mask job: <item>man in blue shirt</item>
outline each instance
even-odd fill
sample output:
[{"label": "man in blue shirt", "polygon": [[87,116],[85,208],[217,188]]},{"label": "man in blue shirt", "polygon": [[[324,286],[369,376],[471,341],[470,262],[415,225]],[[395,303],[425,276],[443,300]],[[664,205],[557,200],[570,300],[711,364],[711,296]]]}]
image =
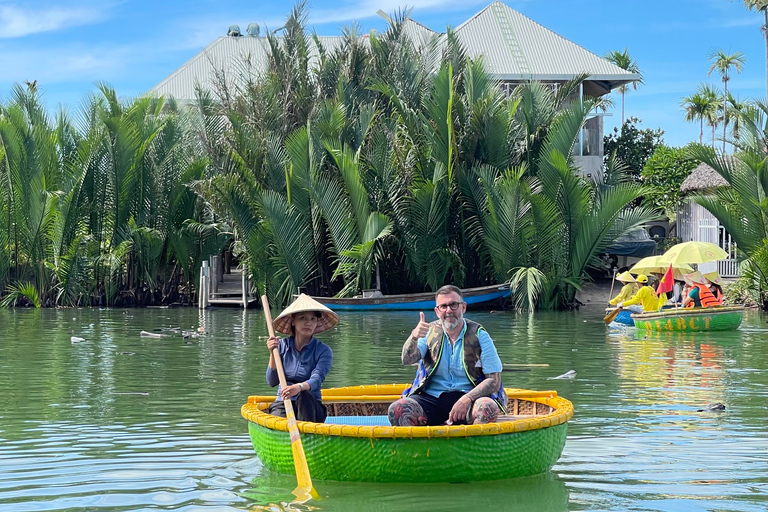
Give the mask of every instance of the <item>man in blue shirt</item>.
[{"label": "man in blue shirt", "polygon": [[484,423],[495,421],[499,413],[506,410],[506,397],[501,382],[502,365],[492,340],[486,331],[478,323],[463,319],[467,308],[459,288],[448,284],[437,290],[435,298],[438,321],[426,323],[424,312],[420,313],[420,321],[404,344],[401,358],[404,365],[419,365],[416,378],[411,386],[405,390],[402,398],[390,405],[388,414],[391,424],[397,426]]}]

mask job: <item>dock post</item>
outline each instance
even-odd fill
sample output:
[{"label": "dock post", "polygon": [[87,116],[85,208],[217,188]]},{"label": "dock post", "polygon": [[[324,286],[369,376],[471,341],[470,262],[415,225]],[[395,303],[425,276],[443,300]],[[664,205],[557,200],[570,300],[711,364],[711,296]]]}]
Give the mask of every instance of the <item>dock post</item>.
[{"label": "dock post", "polygon": [[209,280],[210,282],[210,268],[207,261],[203,261],[201,269],[201,309],[205,309],[209,306],[208,302],[210,289]]},{"label": "dock post", "polygon": [[244,267],[242,271],[242,294],[243,308],[247,310],[248,304],[248,292],[247,288],[248,284],[247,274],[247,268]]},{"label": "dock post", "polygon": [[198,308],[201,309],[203,308],[203,299],[204,271],[202,265],[201,265],[199,273],[199,279],[197,288],[198,298]]}]

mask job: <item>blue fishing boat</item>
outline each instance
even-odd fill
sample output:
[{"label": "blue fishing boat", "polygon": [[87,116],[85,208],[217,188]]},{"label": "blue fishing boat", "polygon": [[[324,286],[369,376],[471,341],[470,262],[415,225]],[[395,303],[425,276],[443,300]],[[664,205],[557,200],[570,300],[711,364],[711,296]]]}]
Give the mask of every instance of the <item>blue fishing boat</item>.
[{"label": "blue fishing boat", "polygon": [[[350,298],[320,297],[313,296],[312,298],[334,310],[352,311],[373,310],[427,310],[435,307],[435,297],[434,292],[423,292],[425,293],[390,295],[386,295],[367,293],[362,296]],[[462,289],[464,300],[468,306],[479,305],[508,297],[511,293],[510,287],[506,285],[492,285],[482,287]]]}]

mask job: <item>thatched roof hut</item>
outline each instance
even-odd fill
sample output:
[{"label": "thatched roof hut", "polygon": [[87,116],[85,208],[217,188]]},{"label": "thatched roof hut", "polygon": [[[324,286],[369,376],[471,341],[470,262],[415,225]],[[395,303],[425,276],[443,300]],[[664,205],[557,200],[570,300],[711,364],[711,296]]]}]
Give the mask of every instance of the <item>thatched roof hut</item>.
[{"label": "thatched roof hut", "polygon": [[681,185],[681,190],[684,192],[705,190],[718,188],[722,186],[728,186],[729,184],[725,179],[710,166],[702,162],[698,165],[684,181]]}]

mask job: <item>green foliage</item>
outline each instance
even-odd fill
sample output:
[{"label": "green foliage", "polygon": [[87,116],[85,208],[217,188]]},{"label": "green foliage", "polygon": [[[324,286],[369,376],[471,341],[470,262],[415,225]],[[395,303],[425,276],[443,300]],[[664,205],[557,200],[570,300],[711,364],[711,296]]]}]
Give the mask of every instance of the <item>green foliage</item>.
[{"label": "green foliage", "polygon": [[688,155],[685,148],[675,148],[662,145],[657,147],[653,154],[647,161],[641,174],[641,179],[647,190],[644,200],[645,204],[661,209],[671,220],[675,219],[677,210],[683,203],[685,195],[680,189],[682,183],[690,174],[693,169],[697,166],[697,162]]},{"label": "green foliage", "polygon": [[34,285],[30,283],[25,283],[17,282],[8,287],[8,293],[0,303],[0,307],[16,307],[20,302],[24,305],[30,305],[36,308],[41,308],[41,302]]},{"label": "green foliage", "polygon": [[742,135],[739,140],[738,151],[732,158],[725,158],[716,154],[713,148],[695,144],[687,150],[691,157],[710,166],[727,181],[728,185],[698,196],[694,199],[713,214],[733,238],[744,258],[741,267],[742,275],[750,279],[753,287],[762,301],[762,307],[768,309],[768,243],[766,236],[768,229],[768,156],[765,152],[766,133],[768,126],[768,106],[758,101],[753,108],[741,113]]},{"label": "green foliage", "polygon": [[634,178],[637,180],[646,163],[658,146],[663,144],[663,131],[659,129],[655,130],[637,128],[642,121],[635,117],[630,117],[623,124],[620,130],[614,127],[614,132],[604,137],[604,150],[606,164],[613,154],[625,165]]},{"label": "green foliage", "polygon": [[629,208],[644,191],[616,160],[600,184],[581,178],[571,152],[591,111],[607,106],[602,98],[573,101],[587,75],[576,76],[556,89],[537,82],[520,83],[509,98],[479,60],[470,59],[453,31],[447,31],[444,45],[416,41],[405,33],[406,12],[395,13],[387,31],[363,39],[355,26],[345,29],[337,46],[327,48],[306,29],[307,9],[302,1],[291,12],[280,37],[268,33],[268,63],[257,73],[244,61],[242,81],[218,75],[212,93],[198,89],[194,104],[181,109],[172,99],[145,97],[123,101],[104,83],[71,122],[64,114],[48,120],[34,91],[18,88],[0,112],[0,279],[6,287],[11,278],[31,283],[23,297],[36,293],[42,305],[147,303],[174,300],[180,288],[193,289],[200,262],[232,241],[235,254],[275,305],[286,303],[299,287],[313,294],[350,296],[375,284],[386,294],[435,289],[449,282],[465,287],[512,281],[517,308],[567,308],[600,254],[621,234],[656,215],[649,207]]}]

